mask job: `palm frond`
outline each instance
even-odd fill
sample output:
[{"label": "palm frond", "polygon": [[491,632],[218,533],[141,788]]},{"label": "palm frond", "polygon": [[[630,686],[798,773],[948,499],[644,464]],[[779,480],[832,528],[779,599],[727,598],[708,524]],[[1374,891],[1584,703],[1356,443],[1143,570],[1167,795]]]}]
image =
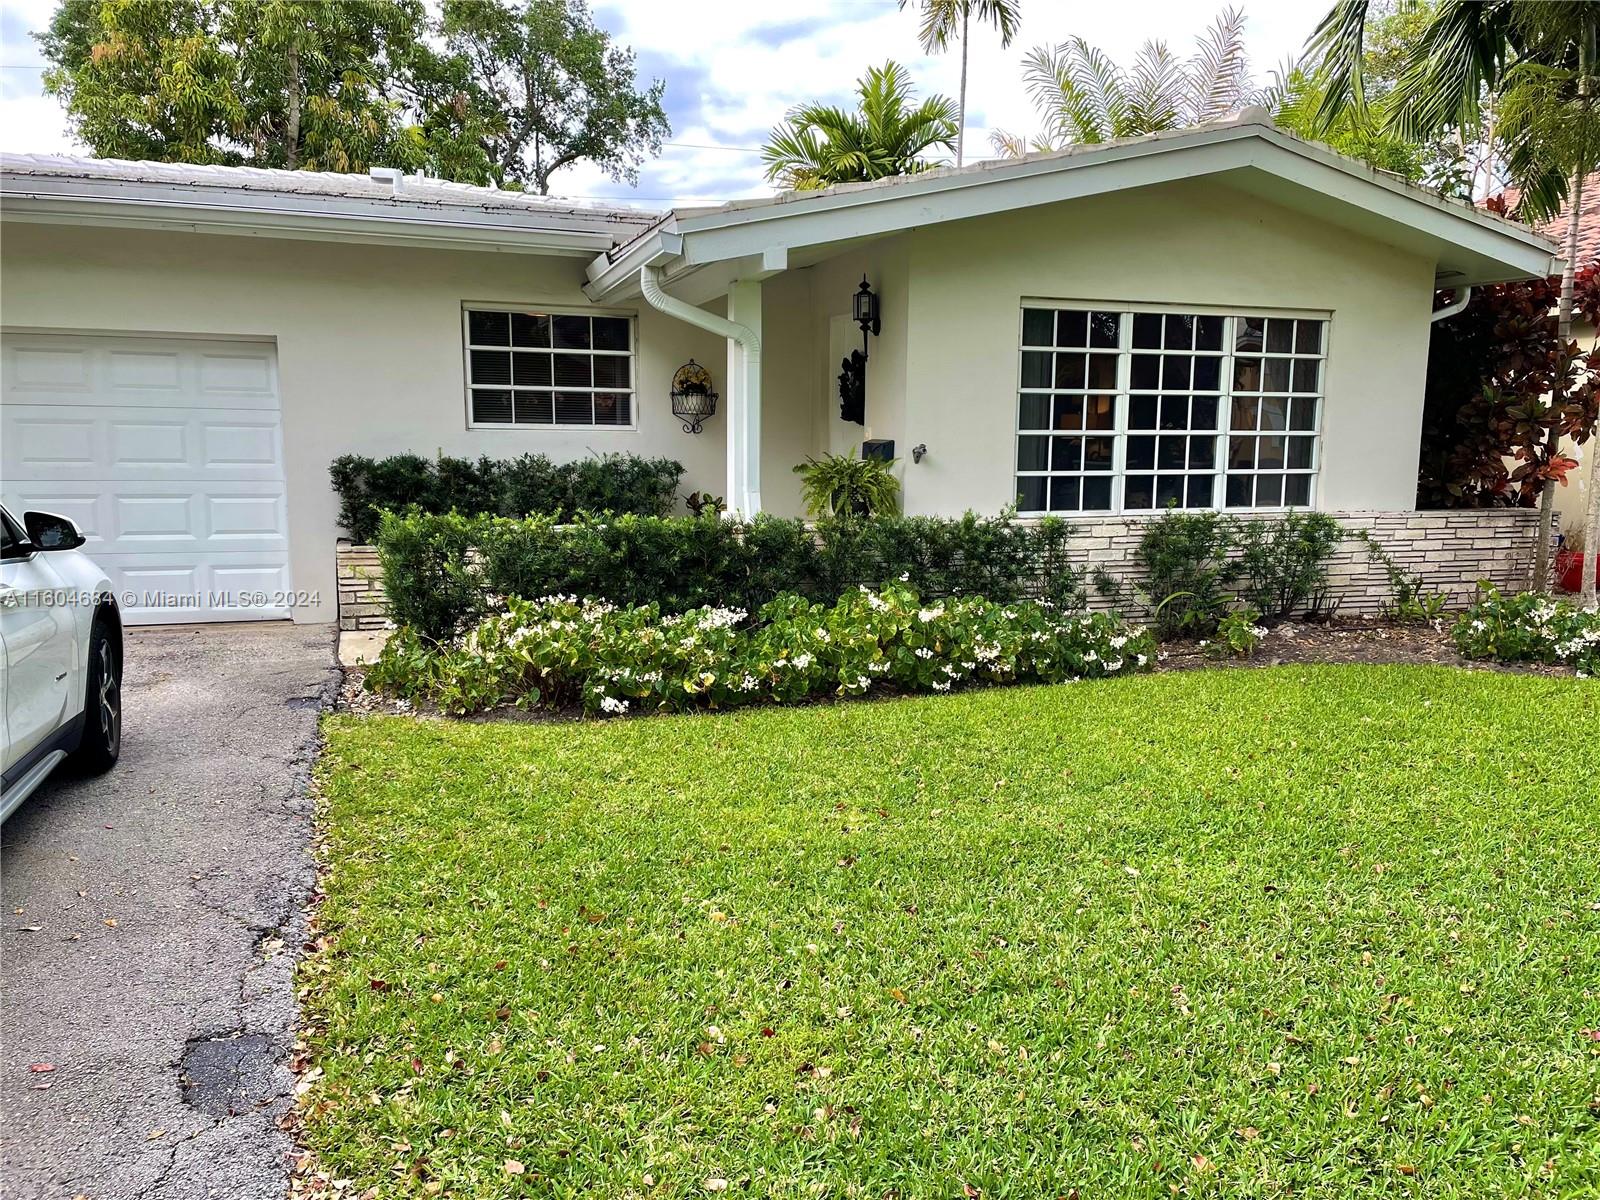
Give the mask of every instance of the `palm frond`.
[{"label": "palm frond", "polygon": [[1348,108],[1360,113],[1365,107],[1365,98],[1362,65],[1370,0],[1338,0],[1313,32],[1306,45],[1305,59],[1319,61],[1327,81],[1316,123],[1325,130]]},{"label": "palm frond", "polygon": [[1450,125],[1476,129],[1481,113],[1481,99],[1486,89],[1494,89],[1515,57],[1513,0],[1442,0],[1396,85],[1387,123],[1394,132],[1414,140],[1423,140]]},{"label": "palm frond", "polygon": [[1188,69],[1190,82],[1190,110],[1186,115],[1191,123],[1214,120],[1237,108],[1245,93],[1248,77],[1248,56],[1244,41],[1245,16],[1242,10],[1227,7],[1197,41],[1197,53],[1191,58]]},{"label": "palm frond", "polygon": [[1066,43],[1068,67],[1071,80],[1092,111],[1099,115],[1099,125],[1112,138],[1126,136],[1131,131],[1130,110],[1127,98],[1127,81],[1120,67],[1103,51],[1090,45],[1081,37],[1072,37]]},{"label": "palm frond", "polygon": [[1135,60],[1129,76],[1129,101],[1134,113],[1134,122],[1141,132],[1152,132],[1173,127],[1182,121],[1186,81],[1183,65],[1164,42],[1151,40],[1144,43]]}]

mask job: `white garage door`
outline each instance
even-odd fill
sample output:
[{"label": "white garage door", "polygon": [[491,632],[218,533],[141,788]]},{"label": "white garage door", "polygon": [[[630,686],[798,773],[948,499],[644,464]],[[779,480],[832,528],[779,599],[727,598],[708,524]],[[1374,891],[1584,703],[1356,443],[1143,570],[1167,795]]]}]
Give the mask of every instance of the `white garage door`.
[{"label": "white garage door", "polygon": [[5,335],[0,353],[0,482],[7,507],[19,517],[26,508],[60,513],[75,519],[89,539],[85,549],[114,580],[127,624],[278,618],[289,616],[286,504],[274,346],[259,342],[82,335]]}]

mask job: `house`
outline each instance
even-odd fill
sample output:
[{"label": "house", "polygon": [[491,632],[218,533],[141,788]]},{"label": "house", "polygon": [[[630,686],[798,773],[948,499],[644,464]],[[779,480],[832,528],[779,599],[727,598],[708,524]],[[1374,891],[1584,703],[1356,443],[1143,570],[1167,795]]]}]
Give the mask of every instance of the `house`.
[{"label": "house", "polygon": [[[1054,512],[1074,518],[1085,558],[1113,563],[1135,543],[1139,522],[1169,503],[1250,512],[1302,506],[1345,514],[1457,591],[1482,574],[1514,582],[1533,540],[1528,512],[1413,512],[1430,311],[1435,289],[1533,277],[1553,270],[1553,245],[1529,229],[1390,178],[1276,129],[1260,109],[1192,129],[860,185],[653,214],[374,172],[368,177],[26,156],[3,159],[4,492],[8,505],[65,511],[87,530],[91,550],[133,593],[129,621],[279,617],[334,618],[336,507],[326,468],[339,453],[574,456],[621,451],[679,458],[689,487],[722,495],[736,512],[799,513],[794,465],[812,453],[892,446],[908,513]],[[690,359],[710,368],[721,404],[696,433],[670,412],[672,375]],[[842,417],[840,376],[865,384],[860,423]],[[853,316],[864,280],[878,307],[876,325]]]}]

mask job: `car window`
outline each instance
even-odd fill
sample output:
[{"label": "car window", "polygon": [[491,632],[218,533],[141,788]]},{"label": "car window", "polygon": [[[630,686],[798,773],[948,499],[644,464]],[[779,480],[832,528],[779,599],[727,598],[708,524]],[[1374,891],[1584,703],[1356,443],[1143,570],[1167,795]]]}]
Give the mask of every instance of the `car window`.
[{"label": "car window", "polygon": [[25,557],[28,549],[24,533],[4,510],[0,508],[0,559],[12,559]]}]

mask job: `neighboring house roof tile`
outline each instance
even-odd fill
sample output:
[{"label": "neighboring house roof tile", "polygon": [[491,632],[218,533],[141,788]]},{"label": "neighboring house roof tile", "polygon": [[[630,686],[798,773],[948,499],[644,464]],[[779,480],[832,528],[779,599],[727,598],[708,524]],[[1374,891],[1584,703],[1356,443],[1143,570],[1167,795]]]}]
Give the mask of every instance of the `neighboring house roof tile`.
[{"label": "neighboring house roof tile", "polygon": [[[1600,264],[1600,171],[1586,177],[1579,212],[1579,228],[1575,267],[1580,270]],[[1548,220],[1527,223],[1537,232],[1553,241],[1561,248],[1560,253],[1565,257],[1570,205],[1565,205],[1560,213]],[[1505,202],[1508,211],[1514,212],[1521,196],[1520,189],[1507,188],[1497,197]]]}]

